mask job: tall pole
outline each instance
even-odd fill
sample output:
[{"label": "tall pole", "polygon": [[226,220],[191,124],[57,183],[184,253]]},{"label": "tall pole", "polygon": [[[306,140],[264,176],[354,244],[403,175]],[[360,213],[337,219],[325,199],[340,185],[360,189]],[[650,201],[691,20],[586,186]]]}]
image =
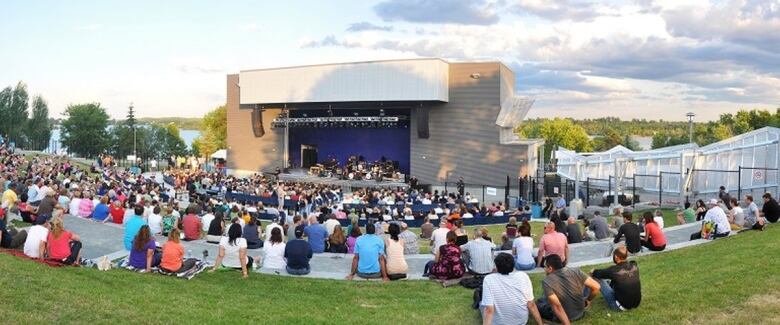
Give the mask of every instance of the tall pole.
[{"label": "tall pole", "polygon": [[688,112],[686,115],[688,119],[689,135],[689,143],[693,143],[693,118],[695,115],[696,114],[692,112]]}]

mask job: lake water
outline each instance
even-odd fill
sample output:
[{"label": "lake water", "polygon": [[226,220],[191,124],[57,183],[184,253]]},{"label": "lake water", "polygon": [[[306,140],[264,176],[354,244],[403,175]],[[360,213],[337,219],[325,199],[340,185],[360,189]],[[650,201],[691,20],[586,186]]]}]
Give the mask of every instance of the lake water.
[{"label": "lake water", "polygon": [[[202,133],[198,130],[180,130],[180,135],[183,140],[187,146],[187,148],[191,148],[191,146],[195,138],[197,138]],[[61,148],[60,137],[60,132],[59,128],[52,129],[52,134],[49,146],[46,151],[49,152],[55,152]]]}]

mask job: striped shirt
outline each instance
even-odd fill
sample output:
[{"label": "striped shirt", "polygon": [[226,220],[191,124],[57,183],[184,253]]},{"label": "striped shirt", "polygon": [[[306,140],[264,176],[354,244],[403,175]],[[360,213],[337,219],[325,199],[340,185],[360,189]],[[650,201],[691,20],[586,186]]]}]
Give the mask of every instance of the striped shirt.
[{"label": "striped shirt", "polygon": [[491,273],[494,268],[494,264],[492,251],[495,247],[494,244],[481,238],[477,238],[461,246],[461,250],[468,253],[469,258],[468,269],[474,273],[483,274]]},{"label": "striped shirt", "polygon": [[496,273],[487,275],[484,279],[481,306],[494,306],[494,312],[492,324],[526,324],[528,320],[528,312],[527,303],[533,300],[533,290],[531,281],[527,274],[523,272],[514,272],[507,275]]},{"label": "striped shirt", "polygon": [[406,255],[415,254],[419,254],[419,247],[417,235],[412,232],[408,230],[406,230],[399,234],[399,239],[402,239],[404,242],[404,254]]}]

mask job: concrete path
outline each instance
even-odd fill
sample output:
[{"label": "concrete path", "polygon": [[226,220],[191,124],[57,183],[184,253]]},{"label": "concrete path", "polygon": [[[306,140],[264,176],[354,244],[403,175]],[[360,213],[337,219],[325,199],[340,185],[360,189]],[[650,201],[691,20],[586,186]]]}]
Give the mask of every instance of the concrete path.
[{"label": "concrete path", "polygon": [[[123,242],[124,229],[121,225],[97,223],[93,221],[67,215],[65,219],[65,225],[67,229],[81,236],[83,244],[82,256],[91,259],[107,256],[113,260],[127,256],[129,252],[124,249]],[[350,270],[353,254],[345,254],[323,253],[314,255],[311,261],[312,273],[303,277],[331,279],[344,279]],[[570,266],[584,266],[611,262],[611,258],[607,253],[612,244],[611,240],[610,241],[588,242],[570,245]],[[699,228],[698,223],[664,228],[668,243],[666,251],[678,249],[707,242],[706,240],[689,241],[689,236]],[[186,249],[193,257],[203,258],[203,252],[207,252],[206,262],[213,263],[218,251],[218,245],[207,243],[203,240],[188,242],[182,242]],[[427,279],[422,277],[424,265],[433,258],[430,254],[406,255],[406,261],[410,268],[409,279]],[[260,268],[255,272],[268,274],[289,275],[283,270]],[[249,255],[255,257],[263,255],[261,249],[249,250]],[[156,240],[161,244],[165,242],[165,238],[157,236]],[[528,273],[543,272],[538,267]],[[657,252],[645,251],[639,255],[653,254]]]}]

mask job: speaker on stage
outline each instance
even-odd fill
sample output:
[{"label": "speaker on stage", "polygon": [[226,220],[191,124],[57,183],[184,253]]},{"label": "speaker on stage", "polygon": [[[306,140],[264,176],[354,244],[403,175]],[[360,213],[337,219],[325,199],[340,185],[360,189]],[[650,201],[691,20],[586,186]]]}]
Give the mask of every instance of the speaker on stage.
[{"label": "speaker on stage", "polygon": [[423,107],[421,105],[416,108],[417,124],[417,130],[418,138],[424,139],[428,139],[430,137],[429,132],[429,113],[428,109]]},{"label": "speaker on stage", "polygon": [[260,137],[264,136],[265,132],[263,125],[262,110],[259,108],[255,107],[252,111],[251,117],[252,123],[253,132],[255,136],[256,137]]}]

